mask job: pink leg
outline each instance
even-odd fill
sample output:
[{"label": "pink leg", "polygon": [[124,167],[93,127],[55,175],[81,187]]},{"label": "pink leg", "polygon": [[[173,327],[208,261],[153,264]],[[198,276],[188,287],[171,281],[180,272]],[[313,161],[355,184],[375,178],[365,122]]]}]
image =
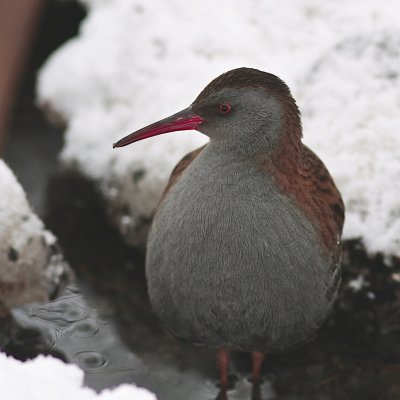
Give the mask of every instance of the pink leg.
[{"label": "pink leg", "polygon": [[253,352],[252,355],[252,377],[253,383],[259,382],[260,378],[260,371],[263,361],[265,357],[265,354],[260,352]]},{"label": "pink leg", "polygon": [[229,350],[225,349],[221,349],[217,350],[217,364],[219,369],[220,375],[220,379],[221,387],[223,388],[227,388],[228,386],[228,374],[229,354]]}]

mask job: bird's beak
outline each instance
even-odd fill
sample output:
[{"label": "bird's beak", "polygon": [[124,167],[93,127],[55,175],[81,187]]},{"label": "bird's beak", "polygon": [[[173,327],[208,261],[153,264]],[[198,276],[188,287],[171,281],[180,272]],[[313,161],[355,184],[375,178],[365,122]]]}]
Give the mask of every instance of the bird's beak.
[{"label": "bird's beak", "polygon": [[193,112],[191,107],[189,107],[171,116],[147,126],[137,131],[130,134],[113,144],[113,148],[118,147],[122,147],[141,140],[165,133],[186,130],[196,130],[198,126],[204,122],[204,119]]}]

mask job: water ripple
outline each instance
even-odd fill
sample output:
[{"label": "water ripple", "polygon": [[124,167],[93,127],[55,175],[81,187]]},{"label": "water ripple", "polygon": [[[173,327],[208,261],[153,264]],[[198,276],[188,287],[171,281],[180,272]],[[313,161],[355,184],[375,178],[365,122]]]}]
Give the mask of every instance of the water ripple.
[{"label": "water ripple", "polygon": [[64,331],[64,334],[67,334],[75,338],[86,338],[95,336],[99,331],[100,330],[99,326],[95,320],[91,319],[87,319],[83,321],[79,321]]},{"label": "water ripple", "polygon": [[75,357],[79,364],[84,370],[91,371],[97,371],[103,369],[107,365],[107,361],[106,357],[102,354],[98,352],[94,351],[80,351],[75,354]]}]

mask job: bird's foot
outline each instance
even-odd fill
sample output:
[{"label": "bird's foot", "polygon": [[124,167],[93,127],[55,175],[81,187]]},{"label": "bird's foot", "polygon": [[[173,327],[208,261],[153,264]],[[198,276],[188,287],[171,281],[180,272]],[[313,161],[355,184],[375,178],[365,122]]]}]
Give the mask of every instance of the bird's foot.
[{"label": "bird's foot", "polygon": [[261,369],[265,356],[265,354],[260,352],[253,352],[252,355],[252,377],[250,378],[250,382],[252,382],[254,386],[255,385],[259,385],[262,383],[261,380]]},{"label": "bird's foot", "polygon": [[229,400],[228,394],[227,392],[227,388],[221,388],[216,398],[216,400]]},{"label": "bird's foot", "polygon": [[258,380],[254,382],[252,382],[252,389],[251,396],[251,400],[262,400],[261,393],[261,380],[259,377]]}]

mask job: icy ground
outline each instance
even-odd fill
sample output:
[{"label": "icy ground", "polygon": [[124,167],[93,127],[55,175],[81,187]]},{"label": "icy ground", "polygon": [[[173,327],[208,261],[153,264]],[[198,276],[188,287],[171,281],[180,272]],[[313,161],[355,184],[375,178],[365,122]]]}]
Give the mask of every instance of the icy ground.
[{"label": "icy ground", "polygon": [[62,158],[65,164],[75,166],[88,176],[98,181],[107,200],[110,213],[128,240],[133,243],[143,242],[148,224],[168,176],[176,162],[187,152],[206,141],[199,133],[178,133],[147,140],[126,148],[113,150],[112,143],[126,134],[188,106],[210,80],[228,69],[243,66],[254,67],[274,73],[289,83],[303,113],[304,139],[325,161],[343,194],[347,209],[344,237],[348,239],[361,237],[370,253],[378,252],[400,256],[400,121],[400,32],[399,27],[400,3],[394,0],[363,0],[322,2],[314,0],[282,0],[278,3],[254,0],[231,0],[192,2],[181,0],[111,0],[80,0],[88,6],[88,15],[81,27],[80,35],[65,45],[50,58],[40,74],[38,85],[38,100],[43,107],[61,116],[68,124]]},{"label": "icy ground", "polygon": [[93,399],[102,400],[156,400],[155,396],[145,389],[139,388],[133,385],[124,384],[114,389],[102,391],[99,395],[93,390],[82,386],[83,382],[84,372],[74,365],[68,365],[57,359],[50,357],[40,356],[33,360],[27,361],[23,363],[19,361],[0,353],[0,397],[9,400],[24,400],[28,399],[35,400],[51,399],[64,400],[89,400]]}]

